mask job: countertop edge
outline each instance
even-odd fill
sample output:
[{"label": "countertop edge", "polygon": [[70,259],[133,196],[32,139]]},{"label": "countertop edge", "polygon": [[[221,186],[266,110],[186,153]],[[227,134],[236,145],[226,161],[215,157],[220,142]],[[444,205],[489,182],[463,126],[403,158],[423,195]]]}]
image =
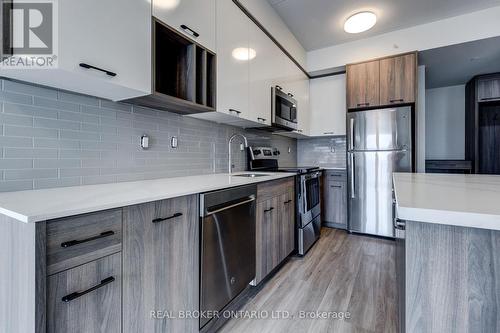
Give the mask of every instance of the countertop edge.
[{"label": "countertop edge", "polygon": [[[4,215],[23,223],[35,223],[78,215],[130,206],[150,202],[170,199],[183,196],[203,193],[236,187],[262,183],[296,176],[295,174],[287,173],[279,173],[267,177],[247,179],[247,181],[239,184],[221,184],[220,186],[214,185],[201,186],[195,190],[187,191],[181,191],[169,194],[161,195],[157,195],[145,198],[139,198],[131,200],[120,201],[112,204],[94,205],[77,209],[60,210],[52,213],[27,215],[0,206],[0,214]],[[101,184],[105,186],[109,184]],[[165,179],[157,179],[159,180],[166,180]],[[117,183],[112,183],[112,185]]]},{"label": "countertop edge", "polygon": [[[397,206],[397,218],[410,222],[417,222],[464,227],[466,227],[493,230],[500,230],[500,216],[489,214],[450,211],[442,210],[407,207]],[[470,223],[472,219],[474,222]]]}]

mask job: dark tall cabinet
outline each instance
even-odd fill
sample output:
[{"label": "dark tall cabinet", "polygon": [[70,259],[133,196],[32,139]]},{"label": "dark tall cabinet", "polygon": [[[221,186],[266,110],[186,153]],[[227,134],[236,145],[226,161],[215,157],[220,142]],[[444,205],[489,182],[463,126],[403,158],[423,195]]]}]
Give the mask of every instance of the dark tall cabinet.
[{"label": "dark tall cabinet", "polygon": [[465,124],[466,128],[465,139],[465,160],[472,160],[472,167],[473,173],[488,174],[500,174],[500,73],[476,76],[466,84],[466,115]]}]

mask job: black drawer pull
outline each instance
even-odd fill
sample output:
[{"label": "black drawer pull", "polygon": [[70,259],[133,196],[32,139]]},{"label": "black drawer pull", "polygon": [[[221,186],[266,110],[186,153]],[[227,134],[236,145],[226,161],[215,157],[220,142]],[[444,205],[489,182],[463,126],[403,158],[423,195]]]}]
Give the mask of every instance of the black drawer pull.
[{"label": "black drawer pull", "polygon": [[405,100],[403,99],[392,99],[394,100],[390,100],[390,103],[402,102]]},{"label": "black drawer pull", "polygon": [[80,297],[91,292],[103,287],[106,285],[111,283],[115,281],[115,278],[112,276],[100,281],[102,282],[101,283],[84,291],[80,292],[75,292],[65,296],[61,298],[63,302],[67,303]]},{"label": "black drawer pull", "polygon": [[338,185],[332,185],[329,187],[334,188],[342,188],[342,186]]},{"label": "black drawer pull", "polygon": [[260,121],[264,122],[267,120],[264,118],[258,117],[257,120]]},{"label": "black drawer pull", "polygon": [[340,174],[330,174],[331,177],[341,177],[344,175]]},{"label": "black drawer pull", "polygon": [[182,27],[180,28],[186,31],[196,38],[200,36],[199,33],[198,33],[192,29],[187,26],[183,24],[179,26]]},{"label": "black drawer pull", "polygon": [[369,103],[358,103],[357,106],[359,107],[364,106],[368,106],[371,104]]},{"label": "black drawer pull", "polygon": [[288,204],[292,202],[291,198],[290,200],[284,202],[284,204]]},{"label": "black drawer pull", "polygon": [[500,97],[485,97],[480,99],[482,101],[494,100],[499,99],[500,99]]},{"label": "black drawer pull", "polygon": [[184,214],[180,213],[176,213],[172,215],[172,216],[164,218],[157,218],[152,220],[152,223],[156,223],[172,219],[179,217],[180,217]]},{"label": "black drawer pull", "polygon": [[234,112],[238,114],[238,115],[242,113],[242,112],[235,109],[229,109],[230,112]]},{"label": "black drawer pull", "polygon": [[92,69],[103,72],[107,75],[113,77],[115,77],[117,74],[113,72],[100,68],[84,63],[80,63],[79,66],[83,68],[90,69]]},{"label": "black drawer pull", "polygon": [[73,240],[61,243],[61,247],[65,248],[77,245],[95,240],[111,236],[115,234],[113,231],[105,231],[107,232],[102,232],[102,233],[96,236],[91,237],[86,239],[80,240]]},{"label": "black drawer pull", "polygon": [[270,212],[274,210],[274,207],[270,207],[269,209],[264,210],[264,213]]}]

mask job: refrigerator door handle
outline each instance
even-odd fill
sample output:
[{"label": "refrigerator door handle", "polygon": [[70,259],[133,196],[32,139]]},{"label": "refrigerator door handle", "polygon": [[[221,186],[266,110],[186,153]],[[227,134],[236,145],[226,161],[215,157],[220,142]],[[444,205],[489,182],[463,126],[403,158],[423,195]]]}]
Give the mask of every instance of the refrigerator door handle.
[{"label": "refrigerator door handle", "polygon": [[355,154],[351,153],[349,154],[350,160],[350,172],[351,178],[350,176],[351,197],[353,200],[356,196],[355,195],[355,182],[354,180],[355,176],[354,155]]},{"label": "refrigerator door handle", "polygon": [[354,150],[354,117],[350,118],[350,131],[349,146],[349,150]]}]

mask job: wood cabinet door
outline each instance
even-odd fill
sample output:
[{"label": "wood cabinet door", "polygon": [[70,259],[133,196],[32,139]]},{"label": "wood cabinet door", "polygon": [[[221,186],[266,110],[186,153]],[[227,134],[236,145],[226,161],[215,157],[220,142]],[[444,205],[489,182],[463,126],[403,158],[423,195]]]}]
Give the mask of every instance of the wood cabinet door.
[{"label": "wood cabinet door", "polygon": [[380,63],[377,59],[376,61],[347,65],[346,71],[347,73],[347,104],[349,109],[353,109],[380,105],[379,100],[380,95],[379,90],[379,66]]},{"label": "wood cabinet door", "polygon": [[84,333],[88,332],[115,333],[121,332],[121,254],[117,253],[50,276],[46,279],[48,283],[47,296],[47,332],[54,333]]},{"label": "wood cabinet door", "polygon": [[478,80],[477,86],[478,94],[478,101],[500,100],[500,77],[496,78]]},{"label": "wood cabinet door", "polygon": [[280,248],[279,255],[280,261],[284,260],[294,249],[295,223],[295,196],[293,190],[279,196],[279,202],[280,206],[279,211],[279,226]]},{"label": "wood cabinet door", "polygon": [[347,225],[347,198],[346,183],[337,181],[327,181],[325,185],[325,214],[324,221],[341,225]]},{"label": "wood cabinet door", "polygon": [[380,105],[391,105],[396,104],[411,103],[415,102],[416,76],[416,54],[413,53],[400,56],[387,58],[380,60]]},{"label": "wood cabinet door", "polygon": [[279,236],[280,228],[278,217],[279,206],[278,197],[273,197],[273,198],[257,203],[256,239],[256,282],[258,283],[264,279],[266,275],[274,269],[280,263],[280,240]]},{"label": "wood cabinet door", "polygon": [[199,309],[199,240],[198,195],[177,198],[132,206],[124,208],[123,245],[123,332],[198,332],[199,324],[198,319],[179,319],[179,311],[193,311]]}]

